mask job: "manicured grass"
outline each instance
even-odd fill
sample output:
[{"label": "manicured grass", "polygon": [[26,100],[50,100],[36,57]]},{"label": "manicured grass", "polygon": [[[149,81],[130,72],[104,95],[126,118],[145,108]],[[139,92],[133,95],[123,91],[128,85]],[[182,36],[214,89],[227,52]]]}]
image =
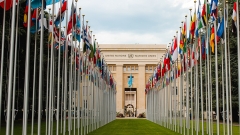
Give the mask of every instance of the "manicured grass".
[{"label": "manicured grass", "polygon": [[172,131],[159,125],[149,121],[145,119],[117,119],[102,127],[88,134],[91,135],[178,135],[178,133]]}]

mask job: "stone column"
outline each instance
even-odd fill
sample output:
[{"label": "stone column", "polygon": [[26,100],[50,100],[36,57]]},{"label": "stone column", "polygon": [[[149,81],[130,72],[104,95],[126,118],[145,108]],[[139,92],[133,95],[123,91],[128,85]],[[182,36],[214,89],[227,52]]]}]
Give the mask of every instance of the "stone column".
[{"label": "stone column", "polygon": [[117,64],[116,67],[116,79],[115,79],[117,84],[116,87],[117,91],[116,98],[116,111],[124,114],[124,100],[125,102],[124,98],[125,99],[123,87],[123,64]]},{"label": "stone column", "polygon": [[145,102],[146,98],[145,97],[145,64],[139,64],[138,67],[138,81],[137,96],[137,117],[139,113],[142,113],[146,111],[146,107]]}]

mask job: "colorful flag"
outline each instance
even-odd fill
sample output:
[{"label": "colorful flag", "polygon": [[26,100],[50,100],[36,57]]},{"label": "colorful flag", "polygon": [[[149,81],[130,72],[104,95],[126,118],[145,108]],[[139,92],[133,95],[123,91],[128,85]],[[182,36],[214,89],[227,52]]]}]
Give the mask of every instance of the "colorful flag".
[{"label": "colorful flag", "polygon": [[215,38],[215,36],[214,32],[215,34],[214,30],[215,32],[214,27],[212,27],[211,31],[210,44],[212,52],[213,54],[214,52],[215,39],[214,41]]},{"label": "colorful flag", "polygon": [[[196,37],[199,37],[199,29],[201,28],[198,28],[198,24],[199,26],[201,22],[201,15],[200,11],[201,7],[201,3],[200,0],[199,1],[197,13],[197,19],[196,24],[197,28],[194,29],[196,29],[195,33]],[[201,23],[201,25],[202,25],[202,24]]]},{"label": "colorful flag", "polygon": [[72,7],[72,9],[69,22],[68,23],[67,31],[67,35],[71,33],[69,32],[72,32],[72,30],[76,23],[76,8],[73,4]]},{"label": "colorful flag", "polygon": [[56,3],[60,1],[58,0],[46,0],[46,5],[51,5]]},{"label": "colorful flag", "polygon": [[234,2],[233,8],[232,21],[232,31],[235,36],[236,36],[237,32],[237,14],[236,10],[237,2]]},{"label": "colorful flag", "polygon": [[[31,8],[34,9],[38,8],[42,6],[42,0],[31,0]],[[46,1],[44,0],[43,6],[45,10],[46,8]]]},{"label": "colorful flag", "polygon": [[63,7],[59,8],[59,11],[55,20],[54,24],[57,26],[60,24],[58,23],[60,23],[64,20],[65,12],[67,8],[67,0],[63,0],[62,2],[62,6]]},{"label": "colorful flag", "polygon": [[[4,1],[6,2],[6,6],[5,9],[6,11],[10,9],[11,9],[13,2],[13,0],[5,0],[0,0],[0,5],[4,10]],[[16,0],[16,4],[18,1],[19,0]]]},{"label": "colorful flag", "polygon": [[76,28],[75,35],[77,36],[75,36],[78,41],[81,42],[81,35],[80,37],[81,32],[81,28],[80,19],[80,15],[77,16]]},{"label": "colorful flag", "polygon": [[[219,21],[220,22],[220,25],[219,24],[218,31],[217,31],[217,36],[218,36],[218,38],[221,38],[223,36],[223,33],[224,33],[224,17],[222,17],[222,21],[221,22]],[[220,20],[220,19],[219,19]]]},{"label": "colorful flag", "polygon": [[215,20],[217,17],[217,12],[218,0],[212,0],[211,3],[211,16],[213,16],[213,20]]},{"label": "colorful flag", "polygon": [[178,56],[178,52],[177,47],[178,46],[177,43],[177,37],[174,38],[173,48],[172,59],[173,61],[177,60]]}]

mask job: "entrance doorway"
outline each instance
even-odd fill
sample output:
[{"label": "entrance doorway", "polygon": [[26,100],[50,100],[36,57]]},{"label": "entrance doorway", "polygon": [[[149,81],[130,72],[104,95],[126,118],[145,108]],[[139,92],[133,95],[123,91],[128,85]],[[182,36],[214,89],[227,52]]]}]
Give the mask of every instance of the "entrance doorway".
[{"label": "entrance doorway", "polygon": [[125,117],[137,117],[137,88],[125,88],[125,100],[124,113]]}]

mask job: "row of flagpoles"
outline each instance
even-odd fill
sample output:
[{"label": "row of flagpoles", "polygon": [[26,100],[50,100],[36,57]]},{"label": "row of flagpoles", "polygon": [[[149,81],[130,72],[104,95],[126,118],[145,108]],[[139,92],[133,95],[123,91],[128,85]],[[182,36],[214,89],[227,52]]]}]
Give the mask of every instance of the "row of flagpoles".
[{"label": "row of flagpoles", "polygon": [[[81,7],[77,12],[77,2],[72,1],[71,6],[71,12],[68,18],[68,7],[69,1],[65,0],[61,1],[57,0],[27,0],[24,12],[23,26],[27,28],[26,53],[23,101],[22,132],[23,135],[29,134],[33,135],[36,131],[38,135],[47,134],[79,134],[86,134],[110,122],[115,119],[116,101],[116,83],[102,55],[95,38],[86,20],[86,27],[84,21],[84,15],[81,16]],[[15,128],[14,123],[18,111],[15,104],[17,88],[16,83],[17,65],[18,61],[17,57],[19,52],[18,47],[18,32],[19,28],[18,24],[19,18],[19,1],[15,0],[1,0],[0,5],[4,5],[2,37],[1,62],[0,85],[0,116],[4,112],[6,121],[0,120],[0,124],[4,125],[6,135],[15,134],[21,134],[14,132]],[[11,36],[10,49],[5,51],[5,33],[6,13],[11,9]],[[6,70],[8,74],[8,80],[3,80],[3,69],[7,67],[3,64],[5,60],[9,62]],[[59,3],[60,7],[57,13],[55,13],[55,6]],[[34,58],[30,58],[30,51],[34,51]],[[6,51],[9,51],[9,57],[3,57]],[[7,93],[5,99],[2,94],[4,89]],[[33,83],[33,89],[29,89],[29,83]],[[35,39],[30,39],[31,34],[35,34]],[[43,54],[45,46],[47,49],[47,54]],[[47,57],[47,64],[44,64],[44,57]],[[8,82],[6,89],[3,86],[6,81]],[[48,39],[44,38],[46,33],[48,33]],[[29,76],[33,76],[33,80],[29,80]],[[3,102],[6,102],[6,106],[2,107]],[[46,5],[52,6],[46,10]],[[36,41],[40,37],[40,44]],[[29,72],[33,67],[33,73]],[[34,50],[29,48],[34,46]],[[33,59],[33,64],[29,61]],[[46,74],[46,78],[44,78],[43,74]],[[34,119],[37,114],[37,120]],[[48,45],[44,46],[45,42]],[[32,97],[31,102],[29,97]],[[31,119],[29,116],[31,113]]]},{"label": "row of flagpoles", "polygon": [[[217,0],[211,0],[210,4],[207,0],[202,4],[199,0],[197,6],[197,1],[194,1],[194,5],[193,16],[192,13],[192,9],[190,9],[190,21],[187,21],[187,14],[180,28],[180,32],[177,31],[172,42],[164,55],[163,58],[158,64],[146,85],[145,93],[147,98],[146,102],[147,106],[147,119],[181,134],[233,134],[232,125],[232,105],[231,70],[230,68],[231,62],[238,62],[238,95],[240,92],[240,71],[239,22],[238,0],[233,3],[233,7],[232,20],[233,24],[231,30],[228,23],[228,1],[222,0],[221,3]],[[231,31],[237,36],[238,56],[238,61],[235,60],[230,62],[229,31]],[[222,114],[223,122],[220,124],[219,118]],[[216,115],[216,127],[215,125],[213,119]],[[216,106],[216,110],[213,110],[213,106],[214,102]],[[238,97],[238,105],[240,105],[240,97]],[[220,112],[219,108],[223,108],[223,112]],[[219,75],[222,75],[221,79],[219,81]],[[222,93],[222,97],[218,96]],[[215,62],[215,65],[210,64]],[[215,72],[212,72],[214,67]],[[215,126],[217,131],[214,131]],[[187,28],[189,25],[189,31]]]}]

